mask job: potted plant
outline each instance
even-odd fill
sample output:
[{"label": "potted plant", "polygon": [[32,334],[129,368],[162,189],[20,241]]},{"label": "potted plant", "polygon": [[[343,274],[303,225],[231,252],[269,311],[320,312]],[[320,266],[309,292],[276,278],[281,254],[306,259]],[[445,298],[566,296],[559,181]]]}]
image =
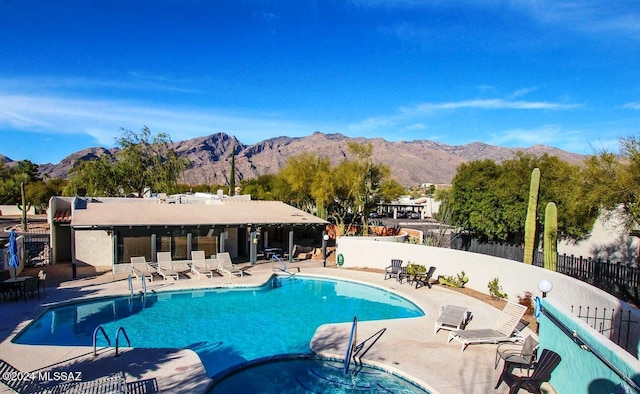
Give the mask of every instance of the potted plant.
[{"label": "potted plant", "polygon": [[409,276],[411,280],[415,280],[416,277],[421,275],[425,275],[427,271],[426,267],[423,265],[409,262],[407,266],[407,273]]}]

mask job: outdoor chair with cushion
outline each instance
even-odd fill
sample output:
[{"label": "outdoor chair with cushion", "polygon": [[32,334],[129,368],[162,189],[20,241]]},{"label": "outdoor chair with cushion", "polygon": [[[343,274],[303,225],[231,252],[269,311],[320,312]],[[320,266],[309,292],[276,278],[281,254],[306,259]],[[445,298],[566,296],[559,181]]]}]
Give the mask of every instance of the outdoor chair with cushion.
[{"label": "outdoor chair with cushion", "polygon": [[524,339],[518,335],[513,335],[527,308],[526,306],[511,302],[507,302],[502,312],[495,322],[492,328],[465,330],[455,330],[450,332],[448,339],[449,342],[454,339],[462,344],[461,350],[464,351],[468,345],[472,344],[489,343],[516,342],[524,343]]},{"label": "outdoor chair with cushion", "polygon": [[529,392],[541,394],[541,385],[549,380],[553,371],[561,361],[561,357],[556,353],[548,349],[544,349],[541,353],[539,359],[530,366],[533,372],[530,376],[519,376],[512,373],[512,368],[507,361],[495,387],[497,389],[504,381],[510,388],[509,394],[518,393],[522,388]]},{"label": "outdoor chair with cushion", "polygon": [[496,351],[494,368],[496,369],[501,359],[506,363],[510,363],[512,367],[525,368],[529,368],[535,360],[536,353],[539,342],[530,335],[525,338],[524,343],[520,345],[509,343],[503,343],[498,346]]},{"label": "outdoor chair with cushion", "polygon": [[385,280],[389,278],[394,277],[395,277],[397,281],[399,279],[399,275],[402,271],[402,265],[403,261],[399,259],[392,259],[391,261],[391,265],[385,268],[385,276],[384,278]]}]

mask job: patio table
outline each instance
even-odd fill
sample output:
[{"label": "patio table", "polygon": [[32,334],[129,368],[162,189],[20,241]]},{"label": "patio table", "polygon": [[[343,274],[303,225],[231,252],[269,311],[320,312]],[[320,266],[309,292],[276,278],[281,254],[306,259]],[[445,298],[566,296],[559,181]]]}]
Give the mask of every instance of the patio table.
[{"label": "patio table", "polygon": [[1,282],[2,288],[3,298],[5,292],[9,292],[11,300],[17,301],[20,297],[20,295],[24,293],[25,289],[25,284],[27,279],[32,278],[29,276],[25,276],[21,277],[14,278],[8,279]]}]

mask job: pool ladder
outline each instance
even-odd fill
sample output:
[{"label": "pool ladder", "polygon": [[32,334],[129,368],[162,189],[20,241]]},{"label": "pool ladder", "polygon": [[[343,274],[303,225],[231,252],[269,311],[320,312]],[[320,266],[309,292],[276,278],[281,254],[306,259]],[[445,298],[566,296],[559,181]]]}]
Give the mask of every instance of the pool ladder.
[{"label": "pool ladder", "polygon": [[357,340],[357,316],[354,316],[351,332],[347,348],[347,351],[344,362],[344,375],[348,373],[350,364],[352,358],[356,366],[362,366],[362,358],[369,350],[380,338],[387,329],[383,328],[378,331],[358,344],[356,344]]},{"label": "pool ladder", "polygon": [[[97,355],[97,339],[98,333],[102,333],[102,334],[107,341],[107,347],[111,347],[111,342],[106,332],[103,327],[100,325],[95,328],[93,335],[93,356],[96,357]],[[115,336],[115,356],[119,356],[119,341],[120,333],[122,333],[127,342],[127,344],[130,348],[131,344],[129,338],[125,331],[124,327],[120,326],[117,330]]]},{"label": "pool ladder", "polygon": [[[143,297],[146,297],[147,293],[146,280],[144,273],[141,277],[142,283],[142,289],[141,293]],[[130,294],[130,298],[133,298],[134,292],[134,287],[131,275],[128,275],[128,283]]]}]

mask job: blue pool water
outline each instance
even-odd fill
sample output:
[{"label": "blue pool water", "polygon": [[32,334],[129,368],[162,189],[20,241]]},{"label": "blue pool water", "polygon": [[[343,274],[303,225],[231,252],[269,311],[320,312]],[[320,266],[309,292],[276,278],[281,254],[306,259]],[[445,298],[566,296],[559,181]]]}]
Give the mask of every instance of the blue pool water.
[{"label": "blue pool water", "polygon": [[[235,365],[262,357],[279,354],[306,353],[310,351],[309,343],[318,326],[328,323],[351,322],[356,315],[360,321],[403,318],[422,316],[423,312],[414,304],[403,298],[381,289],[349,282],[291,277],[274,277],[263,286],[239,289],[215,289],[153,293],[143,297],[121,297],[54,308],[49,310],[20,333],[13,341],[18,344],[92,346],[92,335],[97,325],[102,325],[114,345],[116,330],[123,326],[134,348],[186,348],[194,350],[200,357],[209,376]],[[107,346],[106,341],[99,335],[98,346]]]},{"label": "blue pool water", "polygon": [[258,393],[265,394],[312,393],[398,393],[407,394],[412,393],[429,394],[426,390],[402,378],[369,366],[360,366],[354,367],[345,375],[342,362],[319,359],[293,359],[272,360],[234,372],[220,379],[207,393],[212,394]]}]

